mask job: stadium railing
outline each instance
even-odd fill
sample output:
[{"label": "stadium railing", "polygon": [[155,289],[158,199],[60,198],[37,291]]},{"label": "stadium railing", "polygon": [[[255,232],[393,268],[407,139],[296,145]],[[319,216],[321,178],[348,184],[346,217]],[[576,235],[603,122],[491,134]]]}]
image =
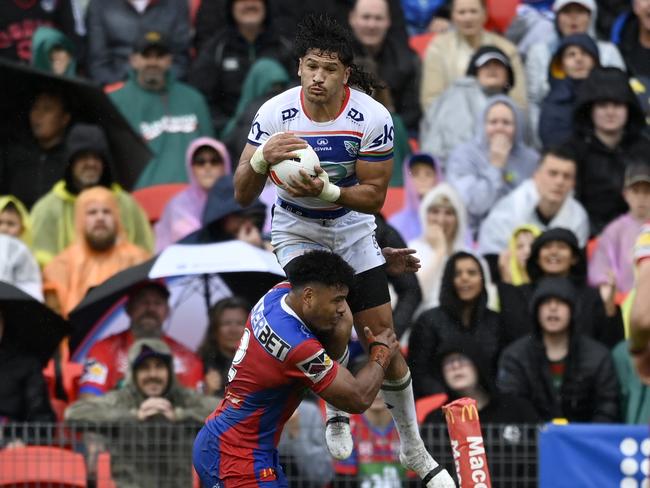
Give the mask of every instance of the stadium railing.
[{"label": "stadium railing", "polygon": [[[192,444],[201,425],[155,422],[34,424],[6,423],[0,426],[0,487],[15,486],[45,487],[66,486],[149,488],[171,488],[198,486],[191,464]],[[492,476],[492,486],[501,488],[537,486],[537,443],[540,427],[536,425],[483,425],[485,446]],[[421,432],[431,453],[453,473],[455,467],[445,424],[424,426]],[[291,488],[326,486],[337,488],[358,485],[354,476],[338,476],[328,484],[316,484],[300,468],[301,462],[281,456]],[[328,460],[309,459],[303,466],[318,462],[331,462]],[[80,473],[86,473],[86,485],[79,484]],[[404,481],[403,487],[419,486],[415,481]],[[80,458],[84,460],[85,468],[79,466]],[[75,466],[63,466],[72,462]]]}]

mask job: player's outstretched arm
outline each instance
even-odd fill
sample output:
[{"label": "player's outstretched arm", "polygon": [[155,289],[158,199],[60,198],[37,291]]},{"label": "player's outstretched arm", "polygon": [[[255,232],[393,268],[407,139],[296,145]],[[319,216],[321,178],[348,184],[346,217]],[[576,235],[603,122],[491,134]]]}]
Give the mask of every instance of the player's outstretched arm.
[{"label": "player's outstretched arm", "polygon": [[257,146],[247,143],[243,151],[234,176],[235,198],[242,206],[249,206],[262,191],[268,174],[268,167],[286,159],[298,157],[294,151],[307,147],[307,142],[290,133],[278,133],[271,136],[263,145]]},{"label": "player's outstretched arm", "polygon": [[392,329],[385,329],[375,337],[367,326],[364,330],[369,346],[369,362],[354,377],[345,367],[339,367],[337,375],[333,382],[319,394],[323,399],[338,409],[351,413],[362,413],[372,404],[383,382],[385,371],[394,355],[399,352],[399,343]]}]

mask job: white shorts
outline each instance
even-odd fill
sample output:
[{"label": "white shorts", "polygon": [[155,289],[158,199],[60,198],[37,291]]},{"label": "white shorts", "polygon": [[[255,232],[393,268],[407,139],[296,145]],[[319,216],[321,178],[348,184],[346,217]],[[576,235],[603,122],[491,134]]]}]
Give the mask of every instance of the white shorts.
[{"label": "white shorts", "polygon": [[376,225],[374,216],[353,211],[334,219],[317,219],[304,217],[291,212],[275,204],[273,212],[272,229],[271,235],[273,249],[280,264],[283,268],[294,258],[314,249],[324,249],[335,253],[342,257],[358,274],[373,268],[383,265],[385,261],[375,237],[375,231]]}]

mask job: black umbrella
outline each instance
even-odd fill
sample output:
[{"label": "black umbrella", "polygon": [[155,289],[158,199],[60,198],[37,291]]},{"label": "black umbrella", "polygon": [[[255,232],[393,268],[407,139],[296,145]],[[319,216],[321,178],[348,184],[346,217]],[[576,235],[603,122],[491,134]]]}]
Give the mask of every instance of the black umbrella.
[{"label": "black umbrella", "polygon": [[203,333],[207,322],[200,324],[182,315],[174,317],[174,308],[191,299],[196,312],[205,320],[208,308],[218,300],[226,296],[235,295],[242,297],[252,306],[272,287],[284,278],[282,269],[277,263],[273,254],[239,241],[230,241],[221,243],[204,245],[175,245],[168,248],[159,255],[141,264],[118,273],[90,291],[82,301],[69,315],[73,329],[70,345],[75,360],[85,356],[85,352],[99,336],[106,315],[122,302],[132,289],[147,281],[165,280],[171,293],[172,323],[164,331],[184,343],[183,333],[191,329],[194,335]]},{"label": "black umbrella", "polygon": [[99,125],[103,128],[107,136],[112,154],[113,166],[112,170],[116,180],[128,190],[132,189],[140,174],[153,156],[145,141],[138,135],[100,87],[80,78],[64,77],[23,65],[0,59],[0,111],[3,115],[5,124],[10,135],[22,130],[27,130],[27,124],[29,109],[34,96],[44,88],[60,90],[65,96],[75,122],[85,122]]},{"label": "black umbrella", "polygon": [[52,356],[63,338],[70,333],[70,326],[67,321],[30,295],[10,284],[0,281],[0,310],[4,323],[4,330],[1,341],[36,357],[45,365]]}]

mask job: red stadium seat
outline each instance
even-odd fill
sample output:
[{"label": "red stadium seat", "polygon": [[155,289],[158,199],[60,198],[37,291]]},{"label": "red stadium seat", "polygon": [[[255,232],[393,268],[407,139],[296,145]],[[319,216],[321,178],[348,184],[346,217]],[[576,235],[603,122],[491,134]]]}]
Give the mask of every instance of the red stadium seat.
[{"label": "red stadium seat", "polygon": [[87,484],[87,474],[84,459],[82,454],[56,447],[28,446],[20,448],[6,449],[0,452],[0,487],[9,487],[34,488],[42,486],[53,488],[85,488]]},{"label": "red stadium seat", "polygon": [[112,478],[111,472],[110,457],[110,453],[106,452],[103,452],[98,455],[97,460],[96,484],[96,488],[116,488],[116,485]]},{"label": "red stadium seat", "polygon": [[409,46],[423,59],[428,45],[436,34],[432,32],[428,32],[426,33],[420,34],[409,37]]},{"label": "red stadium seat", "polygon": [[404,191],[403,187],[389,187],[387,193],[384,205],[381,211],[382,215],[387,219],[395,213],[402,207],[403,203],[403,195]]},{"label": "red stadium seat", "polygon": [[486,29],[501,33],[505,32],[516,15],[516,11],[520,0],[487,0],[487,8],[488,18],[486,24]]},{"label": "red stadium seat", "polygon": [[173,183],[169,184],[157,185],[136,190],[132,192],[132,195],[146,213],[151,223],[158,221],[161,216],[165,206],[170,199],[189,185],[185,183]]},{"label": "red stadium seat", "polygon": [[428,415],[432,412],[443,406],[448,401],[448,396],[444,393],[439,393],[418,399],[415,404],[417,418],[418,424],[422,424]]}]

